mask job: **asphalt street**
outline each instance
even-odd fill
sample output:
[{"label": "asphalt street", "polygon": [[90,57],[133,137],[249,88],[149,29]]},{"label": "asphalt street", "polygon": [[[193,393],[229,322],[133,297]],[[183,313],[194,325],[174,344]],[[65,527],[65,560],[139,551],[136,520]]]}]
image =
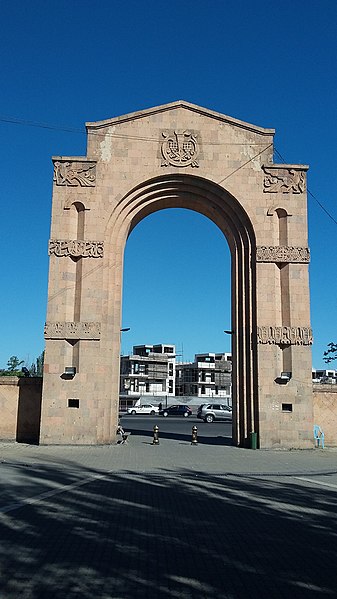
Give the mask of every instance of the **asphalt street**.
[{"label": "asphalt street", "polygon": [[153,436],[153,427],[158,425],[160,438],[173,439],[189,442],[191,439],[193,426],[197,427],[198,442],[201,444],[205,443],[230,445],[232,436],[232,421],[207,423],[193,416],[187,418],[181,417],[167,417],[157,416],[123,415],[121,419],[121,423],[125,431],[129,431],[133,435],[141,435],[149,437]]}]

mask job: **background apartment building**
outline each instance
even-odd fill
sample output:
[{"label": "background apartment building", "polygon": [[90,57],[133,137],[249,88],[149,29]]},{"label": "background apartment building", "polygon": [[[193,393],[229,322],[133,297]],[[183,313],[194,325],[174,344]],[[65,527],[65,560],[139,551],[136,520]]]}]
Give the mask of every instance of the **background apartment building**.
[{"label": "background apartment building", "polygon": [[333,384],[337,384],[337,371],[334,369],[312,369],[312,377],[313,383]]},{"label": "background apartment building", "polygon": [[122,410],[132,406],[138,400],[157,404],[161,403],[166,406],[174,403],[183,402],[198,405],[203,401],[209,401],[213,398],[232,406],[232,357],[230,353],[212,353],[196,354],[193,362],[187,362],[177,363],[175,345],[166,344],[142,345],[133,346],[133,354],[121,357],[120,378],[120,405]]},{"label": "background apartment building", "polygon": [[[131,399],[135,400],[143,396],[158,397],[175,397],[175,381],[176,373],[175,369],[176,363],[175,345],[164,344],[146,345],[133,346],[133,355],[121,356],[120,383],[120,394],[121,400]],[[126,402],[126,405],[132,405],[132,402]]]},{"label": "background apartment building", "polygon": [[231,405],[232,356],[228,353],[207,353],[203,354],[196,354],[194,362],[180,363],[176,364],[176,395],[180,397],[183,396],[192,396],[208,400],[211,398],[223,399],[223,403]]}]

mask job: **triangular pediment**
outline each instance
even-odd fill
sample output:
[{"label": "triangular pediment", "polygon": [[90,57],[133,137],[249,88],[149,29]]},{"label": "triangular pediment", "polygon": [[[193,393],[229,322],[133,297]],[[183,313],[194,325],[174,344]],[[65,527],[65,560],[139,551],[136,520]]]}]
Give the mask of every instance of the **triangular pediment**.
[{"label": "triangular pediment", "polygon": [[87,129],[100,129],[139,119],[146,118],[160,113],[178,109],[189,111],[225,123],[229,124],[264,135],[273,135],[276,131],[273,129],[268,129],[257,126],[234,118],[212,110],[193,104],[183,100],[179,100],[170,103],[142,110],[100,121],[86,123]]}]

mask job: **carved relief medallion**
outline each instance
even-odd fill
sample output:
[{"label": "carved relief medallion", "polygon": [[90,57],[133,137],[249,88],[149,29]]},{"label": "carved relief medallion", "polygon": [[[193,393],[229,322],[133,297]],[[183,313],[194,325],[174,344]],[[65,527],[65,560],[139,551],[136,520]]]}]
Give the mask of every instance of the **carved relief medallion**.
[{"label": "carved relief medallion", "polygon": [[280,246],[258,246],[256,249],[256,258],[257,262],[291,263],[310,263],[310,252],[309,248],[302,247]]},{"label": "carved relief medallion", "polygon": [[266,193],[275,193],[279,192],[284,193],[292,193],[297,194],[305,192],[306,188],[306,176],[304,171],[291,168],[273,168],[263,167],[265,175],[263,185],[263,191]]},{"label": "carved relief medallion", "polygon": [[69,186],[94,187],[96,180],[96,163],[94,162],[83,161],[83,162],[78,161],[74,162],[56,160],[54,163],[54,175],[53,180],[57,186]]},{"label": "carved relief medallion", "polygon": [[46,322],[44,332],[45,339],[100,339],[101,330],[101,326],[99,322],[67,322]]},{"label": "carved relief medallion", "polygon": [[262,326],[257,328],[258,343],[261,344],[288,345],[312,345],[313,341],[312,330],[310,327],[301,327],[279,326]]},{"label": "carved relief medallion", "polygon": [[53,254],[57,256],[85,257],[98,258],[103,257],[104,243],[103,241],[94,241],[72,240],[59,240],[51,239],[49,242],[49,255]]},{"label": "carved relief medallion", "polygon": [[161,165],[162,166],[169,166],[169,165],[181,167],[187,166],[198,167],[197,158],[199,154],[199,145],[195,134],[187,130],[183,131],[176,131],[172,132],[166,131],[162,133],[164,140],[161,144],[161,151],[163,159]]}]

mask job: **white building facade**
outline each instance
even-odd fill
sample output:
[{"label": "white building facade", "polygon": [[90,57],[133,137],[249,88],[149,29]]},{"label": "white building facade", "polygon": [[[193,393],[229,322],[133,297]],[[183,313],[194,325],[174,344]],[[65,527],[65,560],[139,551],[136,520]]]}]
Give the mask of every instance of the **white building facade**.
[{"label": "white building facade", "polygon": [[143,345],[133,346],[133,354],[121,357],[120,384],[120,396],[123,398],[130,398],[137,399],[143,396],[161,397],[165,396],[170,397],[174,397],[175,393],[176,362],[175,345],[167,344],[159,344],[155,345]]},{"label": "white building facade", "polygon": [[232,356],[228,353],[206,353],[204,354],[196,354],[194,362],[177,363],[176,368],[176,395],[180,397],[183,396],[193,396],[207,400],[211,398],[221,399],[225,404],[232,405]]}]

